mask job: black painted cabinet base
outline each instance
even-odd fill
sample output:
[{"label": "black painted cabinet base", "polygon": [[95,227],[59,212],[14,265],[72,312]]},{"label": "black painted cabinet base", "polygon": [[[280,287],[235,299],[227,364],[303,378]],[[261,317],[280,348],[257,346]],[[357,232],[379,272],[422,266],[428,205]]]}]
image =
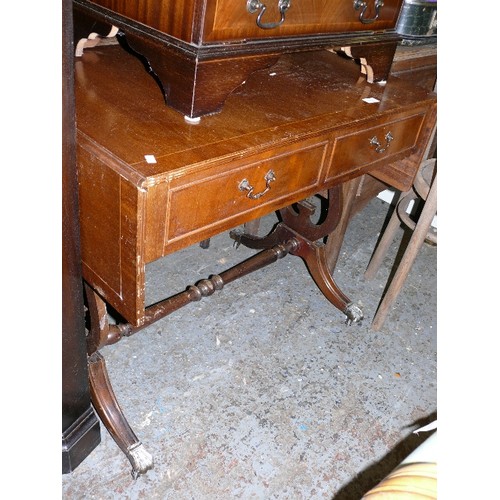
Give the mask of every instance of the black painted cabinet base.
[{"label": "black painted cabinet base", "polygon": [[93,408],[91,407],[63,434],[62,441],[62,474],[72,473],[78,466],[101,441],[100,434],[100,423],[94,412]]}]

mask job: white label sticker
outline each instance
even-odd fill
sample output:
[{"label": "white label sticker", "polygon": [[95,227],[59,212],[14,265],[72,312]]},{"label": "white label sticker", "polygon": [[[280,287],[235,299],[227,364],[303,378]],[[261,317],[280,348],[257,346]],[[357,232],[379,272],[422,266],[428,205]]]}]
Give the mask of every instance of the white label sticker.
[{"label": "white label sticker", "polygon": [[157,163],[156,159],[154,155],[144,155],[146,162],[151,164],[156,163]]},{"label": "white label sticker", "polygon": [[363,98],[362,100],[367,103],[377,103],[381,101],[377,99],[372,97],[366,97],[368,98]]}]

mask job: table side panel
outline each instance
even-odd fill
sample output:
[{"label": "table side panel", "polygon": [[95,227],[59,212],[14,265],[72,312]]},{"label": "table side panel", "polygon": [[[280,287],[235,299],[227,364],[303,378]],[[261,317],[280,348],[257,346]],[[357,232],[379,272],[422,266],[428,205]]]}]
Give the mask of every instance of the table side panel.
[{"label": "table side panel", "polygon": [[[107,273],[106,286],[118,296],[121,296],[121,254],[119,245],[109,245],[109,241],[120,241],[120,227],[117,223],[120,219],[120,188],[119,175],[107,167],[98,159],[82,147],[78,147],[78,171],[82,252],[83,265],[99,276]],[[106,231],[97,230],[101,227],[107,227]]]},{"label": "table side panel", "polygon": [[121,314],[129,321],[137,326],[141,323],[144,313],[144,265],[144,220],[146,192],[119,173],[113,166],[114,162],[103,153],[97,154],[80,141],[78,152],[78,165],[82,251],[82,276]]}]

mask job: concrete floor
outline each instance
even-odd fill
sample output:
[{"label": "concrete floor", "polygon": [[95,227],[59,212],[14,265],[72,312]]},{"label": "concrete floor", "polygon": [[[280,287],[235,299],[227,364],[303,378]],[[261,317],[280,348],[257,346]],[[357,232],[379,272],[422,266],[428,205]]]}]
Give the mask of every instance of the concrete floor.
[{"label": "concrete floor", "polygon": [[[118,400],[135,431],[155,460],[155,469],[133,481],[129,463],[102,426],[102,442],[73,473],[62,477],[63,499],[111,499],[358,499],[429,436],[412,434],[415,429],[437,418],[436,361],[436,248],[424,245],[394,308],[380,332],[369,329],[403,234],[403,229],[374,281],[367,282],[362,278],[390,206],[376,198],[350,223],[335,273],[337,284],[364,310],[365,320],[359,325],[345,326],[344,316],[326,300],[311,279],[301,259],[289,256],[266,268],[230,284],[216,294],[184,308],[134,336],[102,350]],[[149,265],[147,272],[148,301],[183,290],[185,286],[225,269],[255,252],[241,247],[235,250],[226,232],[212,239],[209,250],[194,246]],[[269,215],[262,223],[269,228],[277,219]]]}]

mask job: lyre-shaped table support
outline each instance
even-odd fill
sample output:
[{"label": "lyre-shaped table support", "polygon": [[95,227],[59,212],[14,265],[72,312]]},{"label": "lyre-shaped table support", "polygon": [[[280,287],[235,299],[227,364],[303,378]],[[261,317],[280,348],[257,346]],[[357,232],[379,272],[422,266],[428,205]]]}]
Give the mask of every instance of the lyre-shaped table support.
[{"label": "lyre-shaped table support", "polygon": [[303,201],[279,211],[282,220],[271,233],[262,238],[233,231],[229,235],[240,244],[255,249],[269,248],[281,241],[293,241],[294,245],[289,254],[302,257],[313,279],[328,300],[347,316],[346,323],[350,324],[361,321],[364,317],[361,309],[357,306],[340,290],[333,277],[329,268],[324,244],[321,240],[333,232],[341,219],[342,211],[342,187],[338,185],[328,191],[327,204],[322,210],[317,222],[312,221],[316,208],[310,201]]}]

